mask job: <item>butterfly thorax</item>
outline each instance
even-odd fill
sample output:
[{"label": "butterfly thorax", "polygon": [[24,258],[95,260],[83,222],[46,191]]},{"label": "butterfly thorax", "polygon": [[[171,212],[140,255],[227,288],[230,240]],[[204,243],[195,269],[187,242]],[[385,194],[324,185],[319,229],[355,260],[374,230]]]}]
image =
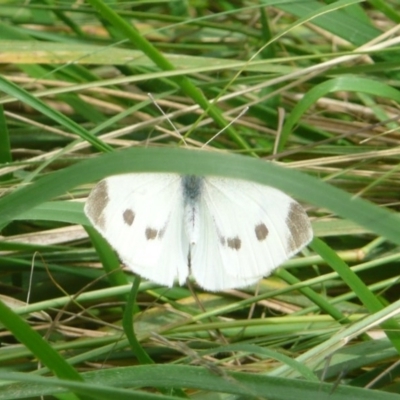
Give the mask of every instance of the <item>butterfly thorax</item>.
[{"label": "butterfly thorax", "polygon": [[182,188],[184,212],[185,219],[184,223],[184,227],[189,240],[190,245],[193,245],[197,242],[199,234],[199,212],[201,193],[202,193],[204,180],[202,177],[191,175],[183,175],[182,178]]},{"label": "butterfly thorax", "polygon": [[186,175],[182,176],[182,183],[183,197],[185,201],[192,202],[196,202],[201,194],[203,183],[203,177],[199,177],[194,175]]}]

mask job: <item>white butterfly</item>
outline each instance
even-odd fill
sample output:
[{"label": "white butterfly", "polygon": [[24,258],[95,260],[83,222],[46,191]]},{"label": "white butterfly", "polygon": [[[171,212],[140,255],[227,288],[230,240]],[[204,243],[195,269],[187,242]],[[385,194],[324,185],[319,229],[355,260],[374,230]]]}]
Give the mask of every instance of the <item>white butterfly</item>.
[{"label": "white butterfly", "polygon": [[299,251],[311,241],[313,235],[308,216],[299,204],[282,192],[274,188],[246,181],[215,177],[182,176],[177,174],[149,173],[133,173],[113,176],[100,181],[91,192],[85,205],[85,212],[92,223],[117,252],[124,263],[137,274],[162,285],[172,286],[176,279],[182,285],[190,273],[204,289],[214,291],[248,286],[256,282],[264,275],[268,275],[283,262]]}]

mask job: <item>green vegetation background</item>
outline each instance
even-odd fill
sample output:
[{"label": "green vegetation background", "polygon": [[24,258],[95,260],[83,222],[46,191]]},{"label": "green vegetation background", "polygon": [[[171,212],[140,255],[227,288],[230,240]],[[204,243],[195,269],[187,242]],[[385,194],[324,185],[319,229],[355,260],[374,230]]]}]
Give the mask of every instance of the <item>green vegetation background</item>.
[{"label": "green vegetation background", "polygon": [[[40,0],[27,2],[9,1],[0,2],[0,225],[3,231],[0,240],[0,399],[40,398],[153,399],[163,398],[226,399],[400,399],[398,355],[400,351],[399,310],[399,138],[400,6],[397,1],[325,0],[124,2],[93,0],[70,2]],[[251,180],[282,189],[304,204],[312,221],[315,237],[310,247],[253,288],[209,294],[194,286],[195,296],[187,286],[169,289],[140,280],[124,269],[109,246],[96,234],[83,214],[83,202],[94,182],[109,174],[144,171],[174,171],[183,173],[214,174]],[[164,115],[147,94],[151,93]],[[178,130],[171,129],[166,114]]]}]

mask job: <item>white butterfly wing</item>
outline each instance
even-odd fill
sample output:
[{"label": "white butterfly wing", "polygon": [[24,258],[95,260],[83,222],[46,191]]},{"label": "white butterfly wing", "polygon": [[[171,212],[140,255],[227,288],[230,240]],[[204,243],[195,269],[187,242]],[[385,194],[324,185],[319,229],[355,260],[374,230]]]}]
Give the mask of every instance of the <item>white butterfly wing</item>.
[{"label": "white butterfly wing", "polygon": [[[249,277],[244,276],[244,274],[236,274],[235,271],[226,271],[230,266],[234,267],[234,265],[225,265],[226,261],[224,255],[225,247],[221,242],[222,235],[218,230],[216,223],[211,214],[208,210],[201,207],[200,216],[202,223],[200,234],[201,239],[191,244],[191,270],[192,274],[199,285],[207,290],[214,291],[248,286],[256,282],[261,279],[262,275]],[[241,266],[242,269],[247,268],[248,264],[246,263]]]},{"label": "white butterfly wing", "polygon": [[198,283],[206,289],[215,291],[235,287],[244,287],[256,282],[264,275],[268,275],[282,263],[306,246],[312,238],[311,226],[307,215],[300,205],[291,198],[277,189],[245,181],[212,177],[204,179],[201,196],[199,196],[199,219],[202,223],[200,231],[191,247],[191,270]]},{"label": "white butterfly wing", "polygon": [[181,185],[181,177],[176,174],[161,174],[142,173],[138,174],[128,174],[112,176],[103,180],[96,185],[90,194],[85,206],[85,212],[92,224],[112,246],[116,250],[124,264],[140,275],[155,282],[171,287],[177,278],[182,285],[188,275],[188,259],[189,243],[182,224],[183,218],[183,203]]}]

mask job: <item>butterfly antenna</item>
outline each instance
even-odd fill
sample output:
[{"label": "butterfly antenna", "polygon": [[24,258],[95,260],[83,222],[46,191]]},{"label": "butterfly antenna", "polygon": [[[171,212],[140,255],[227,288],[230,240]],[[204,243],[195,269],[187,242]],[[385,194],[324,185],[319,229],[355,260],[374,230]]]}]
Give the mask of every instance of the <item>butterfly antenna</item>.
[{"label": "butterfly antenna", "polygon": [[170,124],[174,130],[178,135],[186,146],[187,146],[185,139],[176,127],[168,116],[157,103],[155,99],[151,93],[147,93],[147,94],[152,101],[153,103]]},{"label": "butterfly antenna", "polygon": [[240,113],[240,114],[233,119],[233,120],[228,123],[228,125],[218,132],[204,144],[203,145],[201,148],[203,148],[206,146],[213,140],[228,128],[240,118],[248,111],[249,107],[245,107]]}]

